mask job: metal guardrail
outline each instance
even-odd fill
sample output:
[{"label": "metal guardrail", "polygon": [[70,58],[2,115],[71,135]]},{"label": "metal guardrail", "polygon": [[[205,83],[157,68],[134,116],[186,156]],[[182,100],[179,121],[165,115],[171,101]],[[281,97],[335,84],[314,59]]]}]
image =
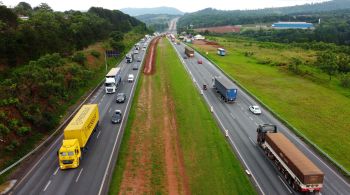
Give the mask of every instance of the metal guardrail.
[{"label": "metal guardrail", "polygon": [[195,48],[190,45],[186,44],[188,46],[192,48],[199,54],[203,57],[205,58],[212,64],[216,67],[228,78],[242,89],[256,101],[260,104],[281,122],[294,132],[296,135],[306,141],[305,143],[306,143],[314,148],[319,153],[323,156],[340,170],[346,177],[350,177],[350,172],[347,170],[335,160],[324,151],[315,144],[302,133],[295,127],[286,120],[267,105],[246,88],[239,82],[226,73],[225,71],[209,58],[205,55],[204,55],[199,51]]},{"label": "metal guardrail", "polygon": [[0,174],[0,176],[19,164],[24,160],[28,158],[28,157],[32,155],[44,146],[64,127],[77,112],[82,105],[89,99],[90,99],[91,95],[95,93],[103,83],[104,82],[104,78],[98,85],[83,101],[67,118],[67,119],[64,120],[59,127],[57,127],[55,131],[44,141],[31,151],[14,163],[1,171]]}]

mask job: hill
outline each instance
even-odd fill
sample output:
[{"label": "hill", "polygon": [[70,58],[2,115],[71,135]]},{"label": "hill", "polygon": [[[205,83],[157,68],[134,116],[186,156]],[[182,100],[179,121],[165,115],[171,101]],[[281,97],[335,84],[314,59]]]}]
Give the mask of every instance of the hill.
[{"label": "hill", "polygon": [[[194,28],[226,25],[249,24],[263,23],[270,22],[274,22],[279,19],[278,16],[284,16],[293,14],[304,15],[308,15],[313,13],[338,10],[350,8],[350,0],[334,0],[322,3],[308,4],[295,6],[275,8],[270,8],[255,10],[241,10],[225,11],[209,8],[192,13],[184,15],[178,22],[178,27],[184,27],[192,24]],[[287,17],[282,19],[288,20],[293,19],[292,17]]]},{"label": "hill", "polygon": [[121,11],[132,16],[136,16],[148,14],[162,14],[177,15],[181,15],[185,14],[181,11],[175,8],[169,7],[157,7],[153,8],[124,8],[119,10]]},{"label": "hill", "polygon": [[167,29],[168,28],[168,24],[170,21],[171,20],[177,17],[180,17],[181,15],[160,14],[159,14],[144,14],[146,15],[141,15],[134,17],[141,21],[145,23],[147,26],[149,28],[155,31],[161,32]]}]

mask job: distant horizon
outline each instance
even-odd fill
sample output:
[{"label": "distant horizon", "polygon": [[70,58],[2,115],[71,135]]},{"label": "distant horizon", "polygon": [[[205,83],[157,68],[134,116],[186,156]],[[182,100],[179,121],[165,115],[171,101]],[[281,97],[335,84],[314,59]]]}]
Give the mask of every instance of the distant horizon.
[{"label": "distant horizon", "polygon": [[187,13],[195,12],[201,10],[208,8],[227,11],[232,10],[252,10],[270,8],[288,7],[291,6],[308,4],[325,2],[330,0],[262,0],[245,0],[238,2],[232,2],[232,0],[221,0],[221,4],[208,0],[202,0],[200,4],[198,2],[181,0],[153,0],[147,1],[138,0],[130,1],[118,2],[114,0],[102,0],[98,1],[94,0],[85,0],[83,5],[82,3],[76,1],[66,0],[57,1],[59,0],[0,0],[5,6],[10,7],[14,7],[20,2],[25,2],[29,3],[32,7],[36,7],[41,3],[46,3],[55,11],[63,11],[74,10],[85,11],[92,7],[101,7],[112,10],[115,9],[119,10],[124,9],[145,8],[149,8],[166,7],[175,8],[182,12]]}]

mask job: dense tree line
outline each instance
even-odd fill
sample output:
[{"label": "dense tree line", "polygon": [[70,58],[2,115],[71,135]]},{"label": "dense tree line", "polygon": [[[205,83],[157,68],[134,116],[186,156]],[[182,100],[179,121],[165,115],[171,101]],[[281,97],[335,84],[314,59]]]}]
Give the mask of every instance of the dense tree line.
[{"label": "dense tree line", "polygon": [[[72,98],[77,98],[83,90],[91,88],[97,74],[101,71],[100,67],[101,63],[97,65],[91,64],[102,60],[102,50],[78,51],[100,40],[108,40],[109,45],[122,53],[127,49],[125,43],[136,41],[149,32],[145,24],[119,11],[92,7],[86,12],[73,11],[55,12],[46,4],[42,4],[37,7],[33,8],[27,3],[22,2],[12,9],[0,5],[0,140],[0,157],[15,157],[14,153],[19,155],[23,148],[29,149],[27,141],[38,135],[45,135],[58,125],[61,116],[67,107],[75,103]],[[28,16],[29,20],[22,20],[18,16]],[[125,42],[126,35],[132,39]]]},{"label": "dense tree line", "polygon": [[171,20],[177,17],[180,17],[180,15],[161,14],[146,14],[144,15],[136,16],[136,18],[143,22],[147,25],[147,27],[155,31],[162,32],[168,29],[168,24],[170,21]]},{"label": "dense tree line", "polygon": [[[86,12],[75,11],[57,12],[53,11],[47,4],[41,4],[37,7],[32,8],[29,4],[22,2],[12,9],[0,5],[0,64],[11,66],[25,63],[30,60],[37,59],[43,55],[55,52],[59,53],[64,56],[70,55],[73,51],[81,49],[98,40],[107,38],[110,33],[114,31],[119,31],[123,33],[130,31],[133,28],[137,27],[142,31],[146,31],[146,25],[134,18],[119,11],[93,7]],[[29,16],[28,20],[21,19],[17,16]]]}]

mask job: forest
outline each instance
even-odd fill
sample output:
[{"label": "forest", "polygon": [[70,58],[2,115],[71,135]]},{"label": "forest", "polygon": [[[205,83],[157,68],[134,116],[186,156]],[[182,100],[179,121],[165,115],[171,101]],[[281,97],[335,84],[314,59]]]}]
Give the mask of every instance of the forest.
[{"label": "forest", "polygon": [[[144,23],[117,10],[110,10],[96,7],[92,7],[86,12],[74,11],[58,12],[54,11],[46,4],[41,4],[37,7],[32,8],[28,3],[21,2],[15,8],[8,8],[2,5],[0,7],[0,156],[1,154],[0,165],[1,169],[30,150],[43,137],[51,132],[58,125],[70,106],[74,105],[86,92],[95,87],[102,79],[104,75],[104,55],[105,49],[111,49],[119,51],[122,57],[126,50],[137,41],[150,32]],[[26,15],[27,19],[19,18]]]}]

